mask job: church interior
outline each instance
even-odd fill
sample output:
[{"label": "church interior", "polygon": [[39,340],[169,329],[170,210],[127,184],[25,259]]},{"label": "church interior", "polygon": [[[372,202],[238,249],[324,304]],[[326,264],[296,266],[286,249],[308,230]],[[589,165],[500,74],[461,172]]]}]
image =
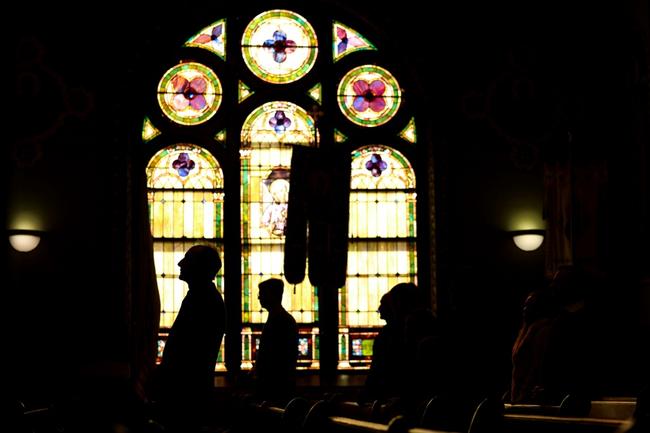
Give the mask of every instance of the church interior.
[{"label": "church interior", "polygon": [[[12,103],[8,111],[12,139],[4,141],[9,163],[4,170],[6,333],[4,398],[25,431],[166,431],[127,423],[121,416],[147,402],[147,380],[153,375],[187,288],[178,278],[178,262],[194,243],[215,246],[224,263],[214,283],[226,302],[226,328],[214,374],[215,413],[225,418],[226,407],[252,422],[242,432],[273,428],[289,431],[406,431],[410,428],[481,432],[481,425],[433,423],[400,423],[356,402],[373,364],[373,345],[384,323],[378,311],[381,297],[398,283],[413,282],[424,294],[419,303],[446,329],[454,329],[451,347],[463,348],[456,385],[480,399],[498,397],[502,432],[613,432],[626,427],[622,419],[548,427],[538,401],[530,414],[509,399],[514,345],[522,322],[522,306],[529,293],[548,287],[559,270],[570,266],[582,271],[581,303],[588,320],[589,355],[582,360],[592,409],[619,404],[647,424],[650,334],[650,186],[648,175],[650,132],[650,10],[647,0],[611,2],[423,2],[256,1],[178,5],[157,3],[102,2],[93,6],[20,4],[9,19]],[[227,399],[238,394],[242,377],[253,368],[267,312],[259,305],[257,284],[270,277],[284,280],[283,304],[298,323],[297,402],[275,406]],[[445,362],[423,363],[415,352],[405,351],[403,368],[424,376],[445,375]],[[238,425],[219,426],[213,431],[237,431]]]}]

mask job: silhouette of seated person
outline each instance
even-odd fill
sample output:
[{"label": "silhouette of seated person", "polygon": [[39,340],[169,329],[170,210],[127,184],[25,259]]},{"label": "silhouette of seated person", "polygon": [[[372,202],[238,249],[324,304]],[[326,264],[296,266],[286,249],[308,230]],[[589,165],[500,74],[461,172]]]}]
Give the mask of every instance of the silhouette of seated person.
[{"label": "silhouette of seated person", "polygon": [[545,370],[548,359],[548,354],[554,321],[558,313],[558,307],[550,291],[546,289],[531,291],[524,302],[522,312],[522,322],[512,349],[512,371],[510,393],[510,400],[514,403],[544,403],[545,398],[546,378],[548,374]]},{"label": "silhouette of seated person", "polygon": [[373,343],[373,355],[369,371],[364,386],[360,392],[358,399],[359,404],[366,404],[376,400],[383,402],[395,403],[409,391],[410,385],[407,369],[411,367],[407,362],[413,360],[412,354],[407,353],[406,330],[406,323],[408,315],[412,312],[417,304],[417,287],[412,283],[399,283],[388,292],[382,296],[378,310],[380,316],[386,323],[380,330]]},{"label": "silhouette of seated person", "polygon": [[197,245],[191,247],[179,263],[180,271],[179,279],[187,283],[189,289],[182,302],[180,309],[168,335],[161,362],[156,372],[155,399],[159,406],[160,421],[171,430],[181,427],[187,429],[204,422],[207,415],[207,408],[214,385],[214,371],[225,328],[225,308],[223,299],[213,282],[222,265],[217,249],[209,246]]},{"label": "silhouette of seated person", "polygon": [[284,284],[280,279],[272,278],[259,283],[259,300],[262,307],[268,311],[268,318],[264,325],[262,332],[253,373],[256,397],[284,404],[295,395],[296,381],[296,369],[298,354],[298,328],[294,318],[282,305],[283,288]]}]

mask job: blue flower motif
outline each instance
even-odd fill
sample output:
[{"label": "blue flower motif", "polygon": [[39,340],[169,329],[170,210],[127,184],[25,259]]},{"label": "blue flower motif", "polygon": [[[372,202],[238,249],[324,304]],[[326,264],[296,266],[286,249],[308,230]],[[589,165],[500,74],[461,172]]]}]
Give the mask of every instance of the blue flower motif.
[{"label": "blue flower motif", "polygon": [[190,159],[188,153],[182,151],[179,155],[177,160],[173,161],[172,167],[177,170],[178,174],[182,177],[186,177],[189,173],[196,165],[194,161]]},{"label": "blue flower motif", "polygon": [[272,118],[268,122],[270,126],[274,128],[274,129],[277,134],[281,134],[285,132],[287,128],[291,125],[291,121],[285,114],[283,110],[277,110]]},{"label": "blue flower motif", "polygon": [[273,58],[275,62],[280,63],[284,62],[287,58],[287,54],[294,52],[296,48],[296,43],[292,40],[287,40],[287,36],[286,33],[280,30],[276,30],[273,34],[273,39],[268,39],[263,43],[263,47],[273,49]]},{"label": "blue flower motif", "polygon": [[379,154],[372,154],[370,159],[366,162],[365,166],[371,173],[375,177],[379,177],[382,173],[382,172],[388,168],[388,164],[383,160]]}]

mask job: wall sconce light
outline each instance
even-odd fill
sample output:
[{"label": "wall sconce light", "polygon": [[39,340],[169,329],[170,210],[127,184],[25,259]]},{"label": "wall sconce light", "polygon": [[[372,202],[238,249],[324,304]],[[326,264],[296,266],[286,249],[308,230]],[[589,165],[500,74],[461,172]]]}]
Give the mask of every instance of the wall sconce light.
[{"label": "wall sconce light", "polygon": [[511,232],[515,245],[519,248],[524,251],[533,251],[539,248],[543,242],[544,238],[545,230],[540,230],[535,229],[531,230],[520,230]]},{"label": "wall sconce light", "polygon": [[38,230],[12,229],[8,231],[9,233],[9,241],[11,245],[16,251],[23,252],[28,252],[33,250],[37,247],[40,242],[43,232]]}]

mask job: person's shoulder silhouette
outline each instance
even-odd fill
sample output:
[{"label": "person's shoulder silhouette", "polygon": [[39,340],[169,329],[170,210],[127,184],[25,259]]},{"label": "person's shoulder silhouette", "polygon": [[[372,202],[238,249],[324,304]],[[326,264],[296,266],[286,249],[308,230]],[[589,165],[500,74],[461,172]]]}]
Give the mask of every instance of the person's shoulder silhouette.
[{"label": "person's shoulder silhouette", "polygon": [[298,339],[298,330],[296,321],[293,317],[282,305],[282,298],[284,290],[284,284],[282,280],[276,278],[272,278],[259,283],[259,300],[262,307],[268,311],[268,317],[262,331],[259,349],[256,356],[255,373],[258,394],[266,398],[289,398],[295,389],[295,376],[298,353],[297,343]]},{"label": "person's shoulder silhouette", "polygon": [[157,377],[158,400],[168,416],[176,414],[181,417],[190,417],[206,402],[214,385],[214,373],[217,359],[225,329],[225,307],[223,299],[213,281],[222,266],[218,251],[211,246],[197,245],[191,247],[178,264],[180,270],[179,279],[185,281],[189,288],[168,335]]}]

